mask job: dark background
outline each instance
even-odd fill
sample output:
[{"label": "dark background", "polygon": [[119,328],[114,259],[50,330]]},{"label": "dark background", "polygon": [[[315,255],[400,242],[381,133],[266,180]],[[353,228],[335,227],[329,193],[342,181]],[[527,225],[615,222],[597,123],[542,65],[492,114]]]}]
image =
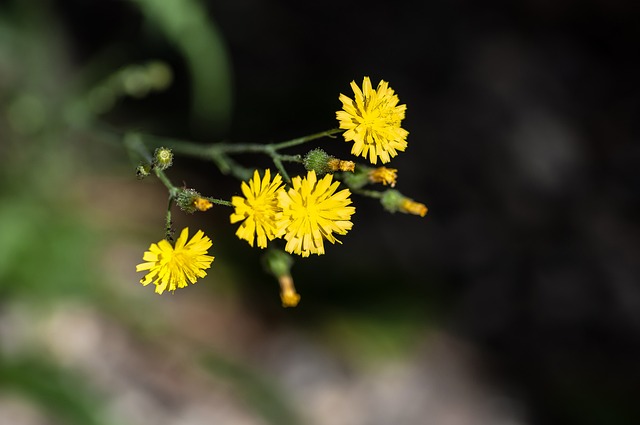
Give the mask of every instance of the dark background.
[{"label": "dark background", "polygon": [[[386,80],[407,106],[408,149],[390,163],[399,170],[398,190],[430,207],[426,218],[385,213],[375,201],[357,198],[358,216],[353,231],[323,257],[297,263],[294,272],[304,301],[294,318],[260,302],[274,288],[245,285],[246,301],[264,320],[297,321],[312,326],[329,313],[357,310],[374,316],[403,314],[441,326],[467,339],[481,351],[487,374],[523,400],[535,424],[639,424],[640,366],[640,176],[638,53],[640,34],[638,6],[632,1],[528,1],[510,2],[440,1],[384,3],[257,0],[203,2],[225,41],[232,68],[233,110],[231,120],[214,126],[194,126],[189,111],[189,81],[184,60],[169,41],[148,37],[147,22],[137,8],[124,1],[77,1],[52,2],[74,46],[75,62],[86,64],[109,45],[120,45],[116,61],[123,64],[152,57],[166,60],[174,67],[176,84],[166,93],[143,101],[127,101],[105,119],[114,124],[200,141],[279,141],[335,127],[339,93],[350,94],[349,81]],[[205,193],[211,188],[232,195],[236,182],[210,183],[200,175],[211,167],[185,161],[182,169]],[[229,232],[219,238],[240,265],[259,259]],[[334,155],[348,157],[349,146],[338,139],[323,141],[321,146]],[[248,279],[262,271],[245,271]]]}]

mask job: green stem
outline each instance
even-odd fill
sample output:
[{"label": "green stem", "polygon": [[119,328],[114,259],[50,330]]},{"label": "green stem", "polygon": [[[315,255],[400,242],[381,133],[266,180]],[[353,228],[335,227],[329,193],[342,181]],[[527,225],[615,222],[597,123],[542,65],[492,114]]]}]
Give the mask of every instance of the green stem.
[{"label": "green stem", "polygon": [[180,154],[210,159],[216,155],[225,154],[258,153],[270,154],[270,152],[296,146],[325,137],[330,137],[342,131],[337,128],[301,137],[278,143],[268,144],[242,143],[222,143],[200,144],[177,139],[152,136],[144,136],[151,141],[153,146],[162,146],[167,147]]},{"label": "green stem", "polygon": [[[151,155],[146,148],[141,138],[138,135],[134,134],[124,138],[125,145],[128,150],[137,154],[146,161],[152,165],[153,161]],[[158,168],[154,167],[154,171],[159,180],[166,186],[169,191],[170,197],[171,199],[177,195],[179,189],[174,186],[163,171]]]},{"label": "green stem", "polygon": [[342,131],[341,129],[333,129],[329,130],[298,138],[283,142],[269,145],[274,149],[277,150],[291,147],[299,145],[318,139],[325,137],[331,137],[336,134]]},{"label": "green stem", "polygon": [[379,199],[383,197],[384,192],[378,191],[357,189],[352,189],[353,193],[360,195],[369,197]]},{"label": "green stem", "polygon": [[205,197],[203,198],[215,204],[222,205],[226,206],[233,207],[233,205],[231,202],[220,199],[208,197]]},{"label": "green stem", "polygon": [[272,159],[276,167],[282,176],[285,181],[289,183],[291,182],[291,180],[279,157],[275,155],[271,155]]},{"label": "green stem", "polygon": [[165,228],[165,239],[169,241],[173,241],[172,233],[172,220],[171,207],[173,199],[172,195],[169,196],[169,197],[166,215]]},{"label": "green stem", "polygon": [[303,160],[301,155],[279,155],[279,159],[282,161],[290,162],[303,163]]}]

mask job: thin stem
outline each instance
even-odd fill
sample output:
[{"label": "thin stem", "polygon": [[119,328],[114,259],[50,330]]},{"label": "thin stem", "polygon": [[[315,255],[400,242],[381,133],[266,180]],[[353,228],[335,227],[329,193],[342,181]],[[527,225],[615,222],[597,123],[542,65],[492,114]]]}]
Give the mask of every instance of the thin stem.
[{"label": "thin stem", "polygon": [[[153,163],[151,155],[146,148],[141,138],[136,135],[132,135],[129,137],[125,137],[124,143],[128,150],[137,154],[142,158],[149,163]],[[154,171],[159,180],[167,187],[171,198],[175,197],[179,190],[174,186],[163,171],[156,167],[154,167]]]},{"label": "thin stem", "polygon": [[165,239],[172,242],[173,240],[172,219],[171,206],[173,201],[173,197],[171,194],[169,197],[166,215],[165,228]]},{"label": "thin stem", "polygon": [[279,155],[279,159],[282,161],[288,162],[303,163],[303,160],[301,155]]},{"label": "thin stem", "polygon": [[233,205],[231,202],[220,199],[208,197],[203,198],[215,204],[222,205],[226,206],[233,207]]},{"label": "thin stem", "polygon": [[368,190],[356,189],[352,189],[353,193],[360,195],[369,197],[379,199],[383,197],[384,192],[378,191]]},{"label": "thin stem", "polygon": [[291,180],[279,157],[274,155],[273,157],[272,155],[272,159],[276,167],[286,182],[290,184]]},{"label": "thin stem", "polygon": [[343,130],[337,129],[329,130],[301,137],[278,143],[268,144],[242,143],[213,143],[204,145],[177,139],[146,135],[145,137],[151,141],[153,146],[164,146],[170,148],[175,152],[185,155],[211,159],[216,155],[225,154],[254,153],[260,153],[269,154],[270,152],[296,146],[325,137],[331,137]]},{"label": "thin stem", "polygon": [[155,173],[159,180],[166,186],[169,191],[171,198],[175,197],[178,194],[179,190],[178,188],[174,186],[163,171],[157,168],[154,168]]},{"label": "thin stem", "polygon": [[337,129],[329,130],[298,138],[283,142],[270,145],[273,149],[277,150],[291,147],[299,145],[318,139],[325,137],[330,137],[342,131],[343,130]]}]

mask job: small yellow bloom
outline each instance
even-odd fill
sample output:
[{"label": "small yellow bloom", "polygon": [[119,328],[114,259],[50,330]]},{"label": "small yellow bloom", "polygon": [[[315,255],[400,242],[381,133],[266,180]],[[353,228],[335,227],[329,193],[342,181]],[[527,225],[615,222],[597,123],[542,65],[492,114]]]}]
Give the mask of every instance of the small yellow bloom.
[{"label": "small yellow bloom", "polygon": [[282,185],[282,177],[277,173],[271,182],[270,169],[266,169],[263,180],[256,169],[250,183],[242,182],[241,189],[245,197],[233,196],[231,201],[236,210],[230,217],[231,223],[242,222],[236,233],[239,239],[246,240],[252,247],[257,235],[257,246],[265,249],[268,240],[273,240],[276,236],[276,222],[280,214],[277,193]]},{"label": "small yellow bloom", "polygon": [[197,211],[206,211],[211,208],[212,208],[213,204],[213,203],[208,200],[204,198],[199,197],[194,200],[193,205]]},{"label": "small yellow bloom", "polygon": [[140,282],[145,286],[152,282],[156,285],[155,293],[161,294],[166,290],[175,291],[175,289],[188,286],[187,280],[193,284],[198,279],[206,276],[206,271],[210,266],[215,257],[206,255],[208,250],[212,245],[212,241],[199,230],[187,244],[188,228],[184,228],[177,240],[174,247],[166,240],[151,244],[149,251],[144,252],[143,259],[146,262],[136,265],[136,271],[150,270]]},{"label": "small yellow bloom", "polygon": [[285,248],[287,252],[307,257],[311,254],[325,254],[323,240],[325,239],[332,243],[339,242],[333,234],[345,235],[353,226],[350,219],[355,210],[351,205],[351,193],[347,188],[335,194],[340,182],[332,182],[333,175],[328,174],[318,181],[315,171],[309,171],[304,179],[298,176],[292,179],[292,188],[279,191],[279,205],[282,209],[282,218],[278,223],[278,236],[283,235],[287,242]]},{"label": "small yellow bloom", "polygon": [[372,170],[368,172],[368,178],[371,183],[381,183],[386,186],[388,185],[395,188],[397,176],[397,169],[382,167],[372,169]]},{"label": "small yellow bloom", "polygon": [[279,282],[281,289],[281,294],[280,294],[283,307],[293,307],[297,306],[299,302],[301,297],[296,291],[293,281],[292,277],[289,275],[284,275],[279,277]]},{"label": "small yellow bloom", "polygon": [[331,171],[335,171],[354,172],[355,170],[355,163],[352,161],[348,161],[342,160],[335,158],[331,158],[327,164]]},{"label": "small yellow bloom", "polygon": [[410,214],[417,215],[424,217],[429,209],[424,204],[414,201],[406,197],[402,202],[399,209],[402,212]]},{"label": "small yellow bloom", "polygon": [[368,157],[371,163],[376,164],[378,157],[384,163],[388,163],[392,157],[396,156],[398,151],[404,151],[407,146],[406,139],[409,133],[401,127],[401,122],[405,117],[406,105],[398,105],[399,99],[385,81],[381,80],[376,89],[372,89],[370,78],[364,76],[362,91],[353,80],[350,85],[356,95],[354,100],[341,93],[339,99],[343,105],[342,110],[336,113],[340,129],[345,129],[344,136],[346,142],[353,141],[351,153],[358,156]]},{"label": "small yellow bloom", "polygon": [[425,205],[405,196],[395,189],[389,189],[384,191],[380,200],[383,207],[391,213],[399,212],[417,215],[424,217],[429,209]]}]

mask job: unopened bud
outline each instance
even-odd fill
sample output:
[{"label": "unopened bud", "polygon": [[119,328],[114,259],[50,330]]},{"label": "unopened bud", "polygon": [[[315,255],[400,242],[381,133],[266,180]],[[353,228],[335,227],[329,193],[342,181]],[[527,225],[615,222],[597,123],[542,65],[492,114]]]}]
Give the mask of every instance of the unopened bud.
[{"label": "unopened bud", "polygon": [[203,199],[199,193],[193,189],[182,189],[178,194],[175,201],[177,206],[182,210],[188,213],[193,213],[198,210],[196,203],[198,199]]},{"label": "unopened bud", "polygon": [[318,176],[323,175],[332,170],[327,163],[333,158],[323,150],[318,148],[308,152],[303,159],[303,163],[307,171],[315,171]]},{"label": "unopened bud", "polygon": [[137,178],[141,180],[150,175],[151,171],[151,165],[147,163],[141,163],[137,166],[136,171]]},{"label": "unopened bud", "polygon": [[170,148],[160,147],[155,150],[154,155],[154,164],[157,168],[161,170],[165,170],[172,165],[173,158],[173,154]]},{"label": "unopened bud", "polygon": [[423,204],[415,201],[401,194],[399,191],[390,189],[390,190],[385,191],[381,199],[381,203],[386,210],[393,213],[400,211],[399,212],[417,215],[424,217],[429,209]]},{"label": "unopened bud", "polygon": [[290,271],[294,261],[291,255],[279,249],[268,249],[263,257],[263,263],[267,271],[278,279],[280,287],[280,296],[283,307],[295,307],[299,302],[300,296],[296,291]]}]

